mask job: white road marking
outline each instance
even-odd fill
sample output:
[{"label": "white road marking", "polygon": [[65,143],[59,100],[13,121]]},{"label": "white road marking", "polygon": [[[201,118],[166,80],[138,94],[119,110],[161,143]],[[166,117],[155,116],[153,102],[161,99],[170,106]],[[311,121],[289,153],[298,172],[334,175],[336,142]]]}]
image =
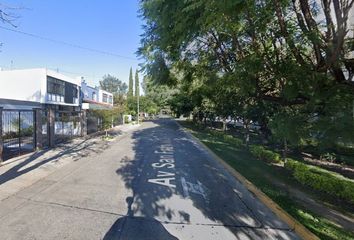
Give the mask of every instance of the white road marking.
[{"label": "white road marking", "polygon": [[151,166],[155,169],[168,169],[169,172],[163,171],[157,171],[156,178],[148,179],[148,182],[156,184],[165,186],[171,188],[176,188],[175,184],[171,183],[171,181],[175,181],[175,172],[174,174],[175,168],[174,149],[170,141],[171,140],[166,140],[163,144],[159,146],[158,150],[155,150],[154,153],[159,155],[159,159],[158,162],[152,163]]},{"label": "white road marking", "polygon": [[187,185],[184,177],[181,177],[181,182],[185,198],[189,198],[190,196],[188,191],[188,187]]},{"label": "white road marking", "polygon": [[187,182],[184,177],[181,177],[181,183],[185,197],[188,198],[190,197],[190,192],[196,194],[201,195],[208,204],[209,201],[207,194],[208,190],[201,182],[197,181],[197,184],[191,182]]}]

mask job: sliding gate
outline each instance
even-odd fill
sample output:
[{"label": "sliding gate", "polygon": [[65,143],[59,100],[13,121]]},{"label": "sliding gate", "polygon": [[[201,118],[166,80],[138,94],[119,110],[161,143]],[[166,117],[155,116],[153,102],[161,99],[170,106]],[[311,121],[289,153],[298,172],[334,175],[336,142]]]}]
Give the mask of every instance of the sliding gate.
[{"label": "sliding gate", "polygon": [[6,160],[12,157],[16,156],[33,151],[35,148],[35,115],[33,110],[8,110],[4,109],[2,112],[2,128],[3,150],[3,159]]}]

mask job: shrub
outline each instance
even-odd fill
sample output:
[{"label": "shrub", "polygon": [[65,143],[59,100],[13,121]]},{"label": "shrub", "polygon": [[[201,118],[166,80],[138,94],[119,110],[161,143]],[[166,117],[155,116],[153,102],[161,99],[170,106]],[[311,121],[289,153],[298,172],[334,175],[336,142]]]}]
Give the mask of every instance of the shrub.
[{"label": "shrub", "polygon": [[124,121],[125,123],[129,123],[129,116],[125,115],[124,116]]},{"label": "shrub", "polygon": [[243,141],[240,139],[228,134],[226,134],[223,132],[213,130],[209,130],[208,133],[210,133],[212,136],[223,139],[223,141],[230,144],[235,146],[240,147],[243,145]]},{"label": "shrub", "polygon": [[345,146],[341,144],[337,144],[336,147],[336,152],[339,154],[348,155],[353,156],[354,154],[354,147],[349,146]]},{"label": "shrub", "polygon": [[243,141],[240,139],[234,137],[230,135],[224,134],[223,138],[225,142],[226,142],[239,147],[243,145]]},{"label": "shrub", "polygon": [[263,152],[265,149],[264,147],[256,145],[251,145],[250,147],[250,151],[252,155],[259,159],[262,159],[263,153]]},{"label": "shrub", "polygon": [[250,151],[252,155],[261,160],[271,163],[279,163],[281,160],[280,154],[274,152],[270,150],[265,149],[263,146],[255,145],[251,145],[250,147]]},{"label": "shrub", "polygon": [[302,184],[310,187],[317,190],[328,194],[345,200],[349,202],[354,203],[354,182],[338,174],[325,170],[321,168],[305,164],[291,159],[286,160],[285,167],[293,172],[294,178]]}]

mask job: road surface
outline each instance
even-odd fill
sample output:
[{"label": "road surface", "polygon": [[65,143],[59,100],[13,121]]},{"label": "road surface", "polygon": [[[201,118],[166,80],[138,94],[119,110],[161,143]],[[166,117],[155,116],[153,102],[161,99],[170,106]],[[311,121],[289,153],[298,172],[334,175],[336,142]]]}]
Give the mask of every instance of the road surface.
[{"label": "road surface", "polygon": [[191,239],[223,239],[298,239],[294,233],[238,181],[232,176],[205,150],[179,128],[174,120],[162,119],[152,122],[146,122],[137,130],[112,143],[106,150],[81,159],[64,167],[14,195],[0,202],[0,239],[152,239],[156,240]]}]

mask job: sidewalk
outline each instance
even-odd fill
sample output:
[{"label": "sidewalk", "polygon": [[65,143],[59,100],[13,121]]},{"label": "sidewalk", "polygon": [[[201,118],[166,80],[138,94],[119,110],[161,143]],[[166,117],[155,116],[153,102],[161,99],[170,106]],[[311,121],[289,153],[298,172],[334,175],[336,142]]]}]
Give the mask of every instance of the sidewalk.
[{"label": "sidewalk", "polygon": [[[114,137],[113,139],[108,141],[102,139],[102,136],[90,136],[75,139],[67,143],[58,145],[57,147],[51,149],[43,150],[17,157],[4,162],[0,166],[0,201],[5,199],[25,188],[30,186],[45,177],[53,173],[68,164],[85,160],[85,157],[96,155],[102,152],[110,146],[112,142],[121,139],[124,135],[137,129],[140,125],[132,125],[128,124],[115,127],[109,131],[110,135]],[[15,179],[17,181],[11,181]]]}]

